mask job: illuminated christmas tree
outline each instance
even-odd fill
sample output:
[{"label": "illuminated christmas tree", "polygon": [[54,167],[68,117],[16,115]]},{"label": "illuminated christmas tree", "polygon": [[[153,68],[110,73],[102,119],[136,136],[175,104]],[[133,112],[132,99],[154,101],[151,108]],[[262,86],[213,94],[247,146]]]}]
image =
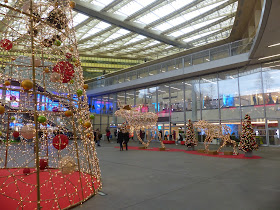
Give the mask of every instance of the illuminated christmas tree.
[{"label": "illuminated christmas tree", "polygon": [[88,108],[88,100],[86,94],[87,85],[84,84],[83,73],[77,49],[77,45],[72,16],[72,9],[76,4],[67,0],[28,0],[6,1],[0,2],[0,66],[1,70],[0,91],[0,135],[4,143],[0,145],[0,195],[1,209],[63,209],[80,204],[94,195],[102,187],[101,183],[100,170],[93,139],[93,129],[90,121],[91,117]]},{"label": "illuminated christmas tree", "polygon": [[246,114],[242,125],[242,132],[240,138],[240,142],[238,146],[240,150],[244,151],[245,153],[245,154],[249,152],[250,154],[253,150],[257,150],[258,149],[258,145],[255,138],[254,131],[252,127],[250,115]]},{"label": "illuminated christmas tree", "polygon": [[197,146],[197,139],[196,139],[194,130],[192,121],[189,118],[188,122],[186,134],[186,140],[185,144],[186,146],[191,148],[192,147]]}]

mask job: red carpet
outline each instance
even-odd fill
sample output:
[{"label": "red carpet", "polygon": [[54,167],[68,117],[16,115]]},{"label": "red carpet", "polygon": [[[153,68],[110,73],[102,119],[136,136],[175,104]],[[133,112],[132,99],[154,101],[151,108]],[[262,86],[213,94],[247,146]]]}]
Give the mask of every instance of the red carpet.
[{"label": "red carpet", "polygon": [[175,144],[175,141],[169,140],[163,140],[162,142],[165,144]]},{"label": "red carpet", "polygon": [[[234,155],[224,155],[223,152],[219,152],[219,155],[211,155],[203,153],[199,153],[196,151],[187,151],[183,149],[179,149],[165,148],[167,149],[162,151],[162,152],[166,151],[167,152],[184,152],[189,154],[205,156],[209,156],[213,157],[224,158],[243,159],[259,159],[263,157],[257,156],[249,157],[245,157],[245,155],[244,154]],[[137,150],[154,151],[160,151],[159,148],[155,147],[150,147],[146,149],[139,149],[139,147],[132,146],[128,146],[128,150]],[[120,147],[116,147],[114,148],[118,148]]]},{"label": "red carpet", "polygon": [[[128,145],[128,150],[138,150],[153,151],[160,151],[162,150],[158,150],[160,149],[156,147],[150,147],[146,149],[139,149],[139,147],[129,146]],[[186,150],[180,149],[165,148],[167,149],[162,151],[162,152],[166,151],[167,152],[182,152]],[[116,147],[114,148],[118,148],[120,147]],[[124,149],[125,151],[125,148]]]},{"label": "red carpet", "polygon": [[[99,184],[95,180],[91,180],[91,176],[86,173],[81,173],[81,177],[82,187],[81,185],[79,172],[75,172],[65,175],[61,174],[58,169],[47,169],[47,170],[40,172],[41,198],[41,206],[43,210],[58,209],[62,209],[75,204],[89,197],[93,194],[92,181],[94,181],[94,188],[98,190]],[[36,178],[36,173],[34,167],[29,175],[23,175],[23,169],[0,169],[0,209],[6,210],[25,209],[32,210],[37,209],[37,197]]]},{"label": "red carpet", "polygon": [[223,155],[223,152],[219,152],[219,155],[211,155],[203,153],[200,153],[196,151],[185,151],[185,153],[191,154],[204,156],[208,156],[222,158],[226,158],[241,159],[260,159],[263,157],[257,156],[249,157],[245,157],[245,155],[244,154],[232,155]]}]

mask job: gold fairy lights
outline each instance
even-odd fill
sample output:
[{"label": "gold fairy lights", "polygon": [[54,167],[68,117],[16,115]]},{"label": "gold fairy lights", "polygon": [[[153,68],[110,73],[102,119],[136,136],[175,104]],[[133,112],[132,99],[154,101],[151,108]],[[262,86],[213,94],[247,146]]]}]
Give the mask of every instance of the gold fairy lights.
[{"label": "gold fairy lights", "polygon": [[[71,6],[68,0],[58,1],[50,1],[40,0],[36,1],[21,0],[17,1],[0,2],[0,23],[6,30],[0,30],[0,41],[6,39],[12,42],[12,48],[7,51],[6,46],[0,45],[0,66],[1,70],[0,91],[0,103],[6,109],[0,117],[0,129],[4,143],[0,145],[0,168],[16,168],[10,172],[7,178],[15,177],[16,173],[22,174],[23,168],[34,168],[36,164],[36,155],[40,159],[46,159],[48,163],[48,168],[41,171],[31,171],[30,175],[35,173],[48,172],[50,177],[50,181],[59,177],[66,180],[59,186],[48,186],[54,193],[55,199],[47,202],[54,202],[54,207],[59,207],[60,194],[55,192],[66,191],[68,186],[72,185],[67,180],[67,173],[71,174],[72,171],[78,171],[80,177],[89,174],[85,179],[88,186],[83,184],[78,179],[79,187],[76,185],[76,191],[83,189],[86,196],[89,190],[95,192],[102,187],[99,164],[92,135],[86,135],[93,132],[92,125],[86,126],[78,121],[87,122],[90,114],[88,107],[82,71],[80,64],[76,38],[72,20]],[[58,134],[68,134],[70,131],[73,135],[73,140],[62,150],[58,150],[53,147],[52,140]],[[66,63],[62,68],[73,65],[74,73],[70,71],[66,72],[54,71],[54,67],[60,62],[61,66]],[[46,123],[38,123],[37,129],[38,139],[34,133],[36,126],[33,116],[43,116],[47,119]],[[21,197],[18,201],[20,206],[24,207],[25,203],[42,202],[42,200],[34,201],[29,201]],[[63,20],[50,18],[51,12],[55,15],[56,11],[62,12]],[[14,131],[19,131],[20,139],[18,143],[12,141]],[[98,189],[88,189],[92,182],[98,182]],[[38,153],[35,149],[36,139],[39,144]],[[28,80],[29,85],[20,85],[24,80]],[[34,80],[35,89],[29,88],[30,84]],[[0,187],[0,194],[4,194],[3,189],[4,183]],[[73,198],[69,197],[70,205],[74,204]],[[31,36],[34,42],[34,50],[31,46]],[[62,80],[71,76],[71,80],[67,82]],[[65,111],[70,111],[72,115],[65,115]],[[40,186],[47,186],[43,181]],[[32,13],[30,14],[30,5],[32,5]],[[54,167],[59,170],[48,170]],[[35,71],[35,79],[33,75],[33,67]],[[33,23],[31,28],[30,23],[31,19]],[[82,202],[88,198],[83,197]],[[31,185],[27,181],[25,185]],[[36,103],[33,98],[37,98]],[[19,181],[24,182],[24,178]]]},{"label": "gold fairy lights", "polygon": [[[157,128],[157,124],[158,118],[157,114],[150,112],[143,112],[143,113],[133,108],[129,105],[122,106],[119,104],[120,109],[115,112],[115,116],[121,117],[127,121],[124,123],[128,125],[126,127],[130,129],[130,133],[134,133],[135,130],[136,132],[137,138],[142,144],[146,148],[147,148],[152,140],[152,138],[148,139],[147,143],[144,142],[140,136],[140,130],[143,129],[151,129],[154,133],[152,134],[159,133]],[[161,145],[162,148],[166,148],[162,140],[162,136],[158,135]]]},{"label": "gold fairy lights", "polygon": [[219,138],[223,141],[222,145],[218,148],[217,152],[218,152],[228,143],[233,144],[233,146],[234,154],[238,154],[237,150],[236,149],[236,141],[230,139],[230,134],[231,130],[228,126],[224,125],[218,125],[209,123],[203,120],[201,120],[199,121],[194,123],[194,127],[204,131],[206,135],[204,142],[205,147],[205,151],[208,152],[209,150],[209,144],[212,142],[214,138]]}]

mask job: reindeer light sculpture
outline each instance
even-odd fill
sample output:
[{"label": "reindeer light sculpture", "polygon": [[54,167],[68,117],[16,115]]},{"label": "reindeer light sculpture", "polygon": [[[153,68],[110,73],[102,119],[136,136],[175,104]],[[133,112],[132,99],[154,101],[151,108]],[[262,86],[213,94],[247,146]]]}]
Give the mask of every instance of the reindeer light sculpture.
[{"label": "reindeer light sculpture", "polygon": [[218,148],[217,152],[218,152],[228,143],[234,144],[233,145],[234,154],[238,154],[237,150],[236,149],[236,141],[230,139],[230,137],[231,129],[226,125],[217,125],[209,123],[203,120],[197,121],[199,122],[194,123],[194,127],[196,127],[199,129],[204,131],[206,135],[206,137],[204,141],[205,149],[206,152],[210,151],[209,150],[209,145],[213,140],[213,138],[219,138],[223,141],[222,145]]},{"label": "reindeer light sculpture", "polygon": [[132,109],[130,105],[120,106],[119,104],[120,109],[115,112],[115,116],[121,117],[126,120],[126,124],[128,125],[130,129],[130,133],[136,132],[138,140],[142,143],[142,145],[146,148],[148,147],[152,139],[151,137],[146,144],[140,136],[140,129],[151,129],[151,131],[154,131],[154,136],[156,132],[157,133],[159,134],[159,138],[161,145],[162,148],[166,148],[159,133],[157,128],[157,124],[158,118],[157,114],[150,112],[146,112],[142,113],[136,110],[137,109]]}]

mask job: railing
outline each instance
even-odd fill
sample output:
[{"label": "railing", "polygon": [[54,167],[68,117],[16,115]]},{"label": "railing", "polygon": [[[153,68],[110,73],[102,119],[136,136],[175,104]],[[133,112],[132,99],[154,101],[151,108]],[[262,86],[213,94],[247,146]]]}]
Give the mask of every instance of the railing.
[{"label": "railing", "polygon": [[146,67],[124,73],[121,73],[118,75],[102,79],[92,82],[88,83],[90,89],[108,86],[120,83],[138,79],[166,72],[184,68],[195,65],[205,63],[212,61],[245,53],[249,51],[251,47],[252,43],[247,41],[248,39],[241,40],[230,43],[202,51],[181,57],[166,61]]}]

